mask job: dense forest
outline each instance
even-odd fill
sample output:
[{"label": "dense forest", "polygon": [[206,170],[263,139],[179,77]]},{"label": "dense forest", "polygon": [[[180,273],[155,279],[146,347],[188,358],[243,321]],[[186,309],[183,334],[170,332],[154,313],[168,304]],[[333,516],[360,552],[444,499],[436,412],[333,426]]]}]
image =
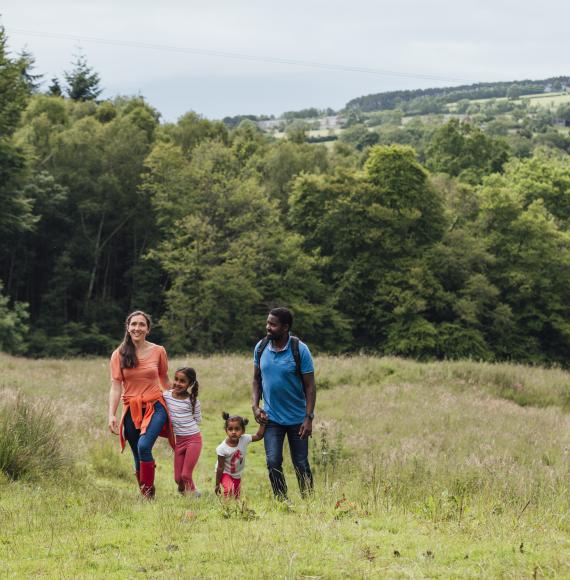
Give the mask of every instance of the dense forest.
[{"label": "dense forest", "polygon": [[188,112],[175,123],[160,123],[160,114],[140,96],[100,100],[99,77],[80,57],[61,82],[54,78],[46,92],[40,92],[32,54],[9,55],[4,30],[0,31],[0,350],[34,356],[108,354],[121,337],[123,317],[136,307],[150,312],[157,323],[153,337],[174,352],[248,351],[262,332],[267,309],[276,304],[290,306],[296,314],[295,331],[316,350],[331,352],[373,352],[423,358],[466,358],[566,365],[570,355],[570,140],[567,129],[554,124],[570,112],[562,106],[556,115],[530,113],[510,103],[508,123],[480,105],[472,119],[418,118],[404,125],[401,111],[384,111],[379,118],[351,116],[339,140],[329,144],[309,143],[301,125],[279,140],[261,131],[251,118],[229,125]]},{"label": "dense forest", "polygon": [[515,98],[522,95],[540,94],[547,90],[558,91],[570,86],[570,77],[562,76],[539,80],[526,80],[515,82],[495,82],[479,83],[450,87],[409,90],[392,91],[367,95],[353,99],[347,103],[346,109],[359,109],[367,112],[393,109],[406,107],[410,102],[427,97],[433,98],[442,105],[463,100],[501,98],[506,97]]}]

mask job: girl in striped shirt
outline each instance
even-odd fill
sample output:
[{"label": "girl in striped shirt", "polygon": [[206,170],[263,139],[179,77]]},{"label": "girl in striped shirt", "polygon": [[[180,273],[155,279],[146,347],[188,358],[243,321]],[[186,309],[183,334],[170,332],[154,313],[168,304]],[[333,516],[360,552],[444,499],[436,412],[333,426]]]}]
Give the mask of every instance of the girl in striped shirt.
[{"label": "girl in striped shirt", "polygon": [[164,392],[163,396],[168,408],[176,440],[174,462],[174,477],[180,493],[185,494],[193,494],[199,498],[200,493],[196,488],[193,479],[193,473],[202,449],[202,437],[199,426],[202,419],[200,403],[198,397],[199,385],[195,370],[190,367],[183,367],[176,370],[171,389]]}]

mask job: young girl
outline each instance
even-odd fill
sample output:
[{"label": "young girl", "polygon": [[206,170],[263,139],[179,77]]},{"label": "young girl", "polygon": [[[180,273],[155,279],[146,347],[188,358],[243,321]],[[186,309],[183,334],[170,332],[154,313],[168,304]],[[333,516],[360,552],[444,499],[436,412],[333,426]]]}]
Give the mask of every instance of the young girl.
[{"label": "young girl", "polygon": [[193,471],[197,463],[202,447],[202,437],[199,426],[202,419],[200,403],[197,399],[199,388],[195,369],[188,367],[183,367],[176,370],[171,390],[165,391],[163,396],[168,408],[176,439],[174,463],[174,477],[180,493],[194,493],[197,497],[201,496],[193,481]]},{"label": "young girl", "polygon": [[261,423],[256,434],[252,435],[245,434],[245,430],[248,420],[238,415],[231,416],[225,412],[221,415],[225,421],[226,439],[216,448],[218,459],[216,474],[215,494],[219,494],[223,486],[224,497],[232,496],[239,499],[241,478],[244,468],[245,456],[247,451],[247,447],[250,443],[263,439],[265,431],[265,425]]}]

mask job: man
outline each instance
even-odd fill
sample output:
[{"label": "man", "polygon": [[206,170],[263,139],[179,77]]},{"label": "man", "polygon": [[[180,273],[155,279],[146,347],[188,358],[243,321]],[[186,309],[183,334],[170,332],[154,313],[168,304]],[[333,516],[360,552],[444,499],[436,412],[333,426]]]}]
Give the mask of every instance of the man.
[{"label": "man", "polygon": [[[305,495],[313,489],[313,479],[308,459],[308,439],[311,435],[316,397],[313,361],[308,347],[298,339],[290,335],[293,319],[291,311],[285,308],[275,308],[270,311],[266,323],[267,338],[257,343],[254,352],[254,372],[252,390],[252,409],[257,422],[267,426],[264,439],[268,472],[274,495],[280,499],[287,499],[287,487],[282,468],[284,439],[287,435],[292,461],[302,495]],[[263,408],[259,407],[262,397],[264,402]]]}]

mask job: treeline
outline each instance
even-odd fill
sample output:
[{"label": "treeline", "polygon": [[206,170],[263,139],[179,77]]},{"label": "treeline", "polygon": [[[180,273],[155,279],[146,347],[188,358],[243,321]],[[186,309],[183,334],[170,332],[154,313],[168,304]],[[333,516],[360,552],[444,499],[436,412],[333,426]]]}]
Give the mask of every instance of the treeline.
[{"label": "treeline", "polygon": [[30,62],[10,58],[0,44],[0,128],[0,280],[0,349],[35,356],[108,354],[120,338],[124,314],[137,307],[151,312],[158,324],[154,334],[172,353],[250,350],[261,332],[268,307],[286,304],[296,312],[296,332],[316,350],[332,352],[370,351],[422,358],[470,358],[568,364],[570,348],[570,157],[559,149],[538,147],[529,157],[517,158],[502,138],[487,135],[476,126],[455,121],[432,129],[419,158],[412,146],[387,144],[357,148],[340,140],[331,146],[305,143],[301,131],[282,141],[271,140],[246,119],[233,129],[190,112],[174,123],[160,124],[158,112],[140,97],[98,102],[85,93],[76,98],[39,94],[29,82]]},{"label": "treeline", "polygon": [[[570,77],[561,76],[542,80],[528,80],[508,82],[478,83],[451,87],[393,91],[373,94],[360,97],[351,100],[345,105],[346,110],[357,109],[366,112],[406,108],[406,104],[415,101],[415,106],[421,110],[421,100],[430,98],[430,102],[442,105],[456,102],[466,99],[483,99],[507,97],[515,98],[522,95],[540,94],[548,87],[552,90],[562,90],[570,85]],[[423,110],[420,112],[438,112],[431,105],[431,110]],[[436,102],[432,98],[437,98]]]}]

